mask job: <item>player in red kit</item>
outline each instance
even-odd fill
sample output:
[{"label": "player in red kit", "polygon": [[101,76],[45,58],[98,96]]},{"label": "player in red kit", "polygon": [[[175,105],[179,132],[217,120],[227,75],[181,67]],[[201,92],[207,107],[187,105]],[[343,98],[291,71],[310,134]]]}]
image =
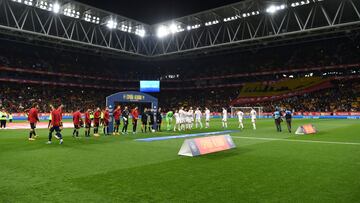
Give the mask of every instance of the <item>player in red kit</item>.
[{"label": "player in red kit", "polygon": [[99,136],[98,131],[98,130],[100,123],[101,111],[99,107],[98,107],[95,112],[94,115],[94,136]]},{"label": "player in red kit", "polygon": [[109,135],[109,127],[110,115],[109,110],[106,106],[104,113],[103,124],[104,125],[103,132],[103,133],[106,135],[104,136]]},{"label": "player in red kit", "polygon": [[115,121],[114,132],[113,130],[113,135],[119,135],[120,118],[121,114],[121,108],[120,106],[116,106],[118,107],[114,110],[113,115]]},{"label": "player in red kit", "polygon": [[91,111],[89,108],[85,113],[85,137],[90,137],[91,121],[90,115]]},{"label": "player in red kit", "polygon": [[49,133],[49,139],[47,143],[47,144],[51,144],[52,136],[52,135],[55,130],[56,134],[55,137],[60,140],[60,144],[63,144],[63,141],[61,133],[62,121],[62,107],[64,106],[60,105],[56,110],[51,104],[50,107],[52,109],[51,113],[52,117],[51,126]]},{"label": "player in red kit", "polygon": [[81,126],[80,123],[82,122],[81,113],[79,108],[77,108],[77,109],[73,114],[73,122],[74,126],[73,137],[76,137],[74,136],[78,137],[79,135],[79,130]]},{"label": "player in red kit", "polygon": [[29,139],[30,141],[34,141],[36,137],[37,136],[35,131],[37,122],[39,121],[38,114],[38,109],[39,107],[37,103],[34,103],[28,113],[28,120],[30,124],[30,128]]},{"label": "player in red kit", "polygon": [[135,107],[132,111],[131,113],[132,117],[133,130],[133,134],[135,134],[137,129],[137,122],[139,118],[139,114],[138,107]]}]

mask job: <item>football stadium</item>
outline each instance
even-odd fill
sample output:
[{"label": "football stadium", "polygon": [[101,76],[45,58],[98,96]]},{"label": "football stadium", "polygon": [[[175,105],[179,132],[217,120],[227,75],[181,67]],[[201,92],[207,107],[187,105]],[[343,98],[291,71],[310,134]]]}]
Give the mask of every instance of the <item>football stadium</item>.
[{"label": "football stadium", "polygon": [[126,1],[104,0],[0,0],[0,202],[231,202],[360,202],[360,0],[225,0],[191,1],[162,0],[148,1],[142,0]]}]

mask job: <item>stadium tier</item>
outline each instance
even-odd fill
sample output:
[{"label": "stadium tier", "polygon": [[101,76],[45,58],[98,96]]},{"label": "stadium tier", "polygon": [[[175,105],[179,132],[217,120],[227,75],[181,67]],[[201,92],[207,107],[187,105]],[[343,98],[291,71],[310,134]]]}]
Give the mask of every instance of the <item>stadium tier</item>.
[{"label": "stadium tier", "polygon": [[[10,42],[2,40],[3,48],[0,52],[0,74],[1,86],[5,93],[1,99],[2,105],[13,112],[28,108],[35,99],[45,107],[51,100],[66,101],[66,110],[70,112],[80,103],[85,103],[84,108],[106,105],[104,100],[106,96],[119,91],[139,91],[139,80],[161,80],[161,92],[152,94],[159,98],[161,106],[166,109],[175,108],[179,105],[190,106],[206,106],[218,112],[223,106],[235,106],[252,105],[265,106],[265,111],[272,111],[272,105],[292,100],[291,107],[298,111],[359,111],[357,102],[358,90],[357,85],[359,78],[360,68],[358,37],[354,38],[341,38],[309,43],[260,49],[255,52],[238,52],[216,56],[202,57],[195,59],[184,59],[148,62],[141,60],[118,59],[100,55],[88,55],[80,53],[28,45]],[[309,95],[322,95],[317,98],[323,98],[324,102],[315,102],[315,106],[303,105],[310,102],[311,98],[305,99]],[[344,105],[339,105],[339,98],[346,98],[350,101]],[[333,95],[336,88],[337,97],[321,97],[325,95]],[[343,86],[352,88],[340,88]],[[18,92],[24,93],[19,96]],[[72,98],[69,102],[67,98]]]}]

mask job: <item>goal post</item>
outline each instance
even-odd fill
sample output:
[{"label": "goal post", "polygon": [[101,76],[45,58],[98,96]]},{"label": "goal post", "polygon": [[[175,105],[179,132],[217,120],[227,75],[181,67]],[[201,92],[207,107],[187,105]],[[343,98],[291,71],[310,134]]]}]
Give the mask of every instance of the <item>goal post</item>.
[{"label": "goal post", "polygon": [[232,118],[236,118],[237,117],[236,113],[240,110],[244,113],[244,116],[249,117],[250,115],[251,108],[252,109],[254,109],[257,113],[257,118],[258,118],[262,117],[263,111],[263,107],[231,107],[231,116]]}]

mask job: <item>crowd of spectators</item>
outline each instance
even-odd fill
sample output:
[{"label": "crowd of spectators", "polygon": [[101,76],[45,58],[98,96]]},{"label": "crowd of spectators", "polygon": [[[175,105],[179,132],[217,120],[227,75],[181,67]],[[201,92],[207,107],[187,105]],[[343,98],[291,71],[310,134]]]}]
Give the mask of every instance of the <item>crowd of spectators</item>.
[{"label": "crowd of spectators", "polygon": [[333,81],[333,87],[326,89],[292,97],[286,98],[279,100],[275,101],[258,103],[252,104],[244,104],[244,106],[259,106],[263,107],[263,112],[272,112],[274,109],[274,107],[280,107],[284,109],[289,109],[293,110],[297,112],[331,112],[329,113],[338,112],[360,112],[360,83],[359,78],[357,81],[353,80],[345,81]]},{"label": "crowd of spectators", "polygon": [[[161,80],[161,93],[153,94],[159,99],[160,105],[166,109],[171,109],[181,106],[205,106],[217,111],[224,107],[228,107],[230,102],[239,95],[241,87],[244,83],[259,81],[278,81],[289,77],[296,78],[308,76],[333,77],[334,87],[319,91],[271,102],[266,102],[258,104],[246,104],[246,106],[265,106],[264,111],[272,111],[274,106],[281,106],[290,107],[298,111],[359,111],[359,79],[338,82],[335,77],[360,76],[360,66],[353,66],[346,68],[334,68],[330,70],[326,66],[355,64],[360,63],[360,57],[359,37],[355,38],[332,39],[331,43],[324,41],[256,50],[245,52],[196,58],[182,58],[171,60],[148,61],[141,59],[124,59],[112,58],[98,54],[90,55],[58,49],[45,48],[22,44],[0,40],[2,46],[0,53],[0,66],[9,68],[0,72],[1,87],[0,105],[12,112],[20,112],[30,107],[33,102],[39,103],[42,112],[48,112],[50,102],[62,102],[65,106],[65,110],[69,112],[79,106],[84,109],[104,106],[106,96],[122,90],[138,90],[139,80]],[[74,75],[102,77],[99,79],[93,79],[70,76],[53,75],[47,73],[69,73]],[[266,74],[236,76],[237,74],[250,73],[262,73],[270,72]],[[16,68],[41,72],[14,71],[10,68]],[[320,70],[310,71],[305,69],[319,66]],[[303,71],[292,71],[295,69],[304,69]],[[284,70],[288,72],[275,73]],[[117,81],[113,79],[124,80],[128,81]],[[63,85],[55,85],[59,82]]]}]

